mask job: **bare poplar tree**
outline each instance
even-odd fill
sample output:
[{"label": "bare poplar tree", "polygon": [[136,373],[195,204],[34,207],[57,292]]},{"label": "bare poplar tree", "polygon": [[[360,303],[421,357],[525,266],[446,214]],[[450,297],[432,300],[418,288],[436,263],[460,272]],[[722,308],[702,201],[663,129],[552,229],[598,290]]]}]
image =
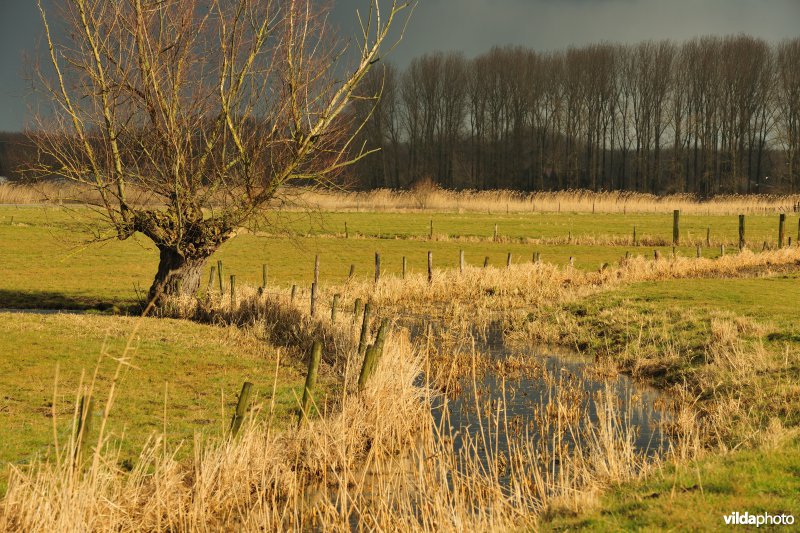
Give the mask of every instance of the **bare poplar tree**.
[{"label": "bare poplar tree", "polygon": [[[356,51],[335,43],[326,24],[326,13],[313,0],[62,0],[57,18],[39,4],[50,59],[38,74],[52,105],[31,137],[39,149],[41,163],[31,170],[37,173],[57,176],[89,186],[99,193],[101,211],[118,239],[126,239],[138,232],[152,240],[160,251],[160,263],[149,294],[154,298],[160,292],[194,294],[199,286],[201,268],[211,254],[250,221],[274,207],[282,186],[298,180],[324,184],[365,152],[351,149],[354,129],[344,121],[356,87],[375,62],[393,24],[409,3],[395,0],[382,10],[379,0],[373,0],[363,17]],[[51,30],[51,20],[62,20],[64,32]]]}]

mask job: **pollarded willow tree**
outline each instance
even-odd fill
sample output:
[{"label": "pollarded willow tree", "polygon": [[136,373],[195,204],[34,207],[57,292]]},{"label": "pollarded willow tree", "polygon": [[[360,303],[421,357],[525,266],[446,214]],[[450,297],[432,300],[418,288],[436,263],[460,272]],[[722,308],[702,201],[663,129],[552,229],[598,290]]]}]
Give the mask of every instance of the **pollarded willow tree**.
[{"label": "pollarded willow tree", "polygon": [[96,190],[99,210],[119,240],[141,233],[154,242],[160,252],[159,266],[149,294],[152,299],[160,294],[194,294],[199,286],[201,269],[208,257],[243,226],[273,208],[284,185],[298,181],[326,184],[340,170],[367,153],[352,143],[359,126],[348,121],[350,103],[359,97],[355,87],[380,58],[379,53],[409,2],[368,0],[369,12],[360,17],[361,31],[353,47],[335,41],[326,22],[327,13],[316,0],[61,0],[58,19],[65,27],[55,28],[39,0],[39,6],[49,52],[38,77],[52,106],[43,112],[30,136],[39,151],[38,163],[31,169],[35,174],[61,177]]}]

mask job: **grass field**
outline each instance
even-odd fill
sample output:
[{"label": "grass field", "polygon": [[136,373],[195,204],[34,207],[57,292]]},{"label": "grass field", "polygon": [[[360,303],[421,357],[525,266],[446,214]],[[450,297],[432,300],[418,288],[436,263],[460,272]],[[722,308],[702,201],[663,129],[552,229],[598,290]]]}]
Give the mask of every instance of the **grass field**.
[{"label": "grass field", "polygon": [[[800,326],[794,317],[800,277],[794,258],[777,265],[743,253],[740,258],[754,267],[723,266],[718,277],[706,274],[728,259],[707,262],[697,271],[687,262],[659,271],[651,260],[656,249],[666,258],[672,253],[672,213],[659,213],[410,213],[376,212],[288,213],[275,223],[280,230],[245,232],[224,245],[206,265],[204,287],[210,265],[222,260],[225,276],[236,274],[237,286],[261,284],[262,264],[268,265],[270,290],[283,290],[293,284],[306,291],[312,282],[315,255],[319,255],[323,295],[339,289],[347,302],[374,289],[370,283],[343,284],[353,264],[359,281],[373,279],[375,253],[381,253],[382,277],[400,277],[403,256],[413,279],[389,284],[373,296],[390,306],[435,291],[438,301],[464,307],[449,320],[478,320],[477,311],[507,312],[506,332],[514,342],[557,341],[664,389],[688,395],[706,433],[691,459],[666,462],[642,480],[623,473],[594,487],[604,489],[595,504],[578,513],[547,503],[540,526],[556,530],[720,528],[723,514],[737,510],[798,513],[800,444],[795,429],[800,423]],[[194,434],[222,436],[243,380],[255,382],[258,406],[266,410],[276,382],[273,427],[290,427],[304,374],[298,350],[272,347],[251,328],[230,326],[225,313],[224,300],[206,324],[174,319],[144,319],[137,339],[134,357],[125,371],[110,422],[112,438],[121,438],[118,464],[130,464],[149,435],[165,432],[168,446],[184,459],[192,456]],[[0,338],[0,432],[4,437],[0,460],[18,467],[53,454],[54,433],[61,442],[69,434],[81,376],[85,384],[98,367],[98,403],[102,404],[116,360],[136,318],[95,313],[42,315],[0,312],[5,332]],[[92,213],[81,207],[72,212],[39,206],[1,206],[0,217],[0,308],[85,309],[126,313],[148,287],[158,263],[156,249],[143,238],[85,244],[103,232]],[[718,258],[722,243],[733,256],[738,238],[738,217],[712,214],[683,215],[679,256],[693,258],[698,244],[705,258]],[[436,268],[454,273],[463,249],[467,264],[504,267],[510,252],[513,265],[529,264],[537,251],[543,262],[565,267],[573,257],[575,270],[521,268],[486,272],[489,291],[467,286],[478,273],[449,277],[443,273],[429,289],[423,277],[430,249]],[[764,241],[776,247],[778,216],[747,215],[747,238],[757,252]],[[597,274],[602,264],[617,265],[627,253],[648,257],[647,261]],[[340,376],[324,375],[323,392],[338,390]],[[788,216],[786,237],[797,231],[797,216]],[[641,246],[630,243],[634,224]],[[706,228],[711,228],[711,246],[705,246]],[[558,285],[540,288],[531,279]],[[704,514],[698,520],[688,509]]]},{"label": "grass field", "polygon": [[[223,328],[167,319],[145,319],[136,340],[136,349],[122,375],[109,428],[113,438],[122,444],[119,460],[129,462],[138,455],[149,436],[165,431],[170,448],[185,440],[180,456],[191,453],[194,432],[219,435],[227,430],[242,383],[247,380],[254,384],[255,403],[269,406],[275,382],[274,424],[283,427],[296,416],[297,395],[302,395],[304,375],[296,357],[285,355],[280,362],[276,349],[235,328]],[[3,329],[0,339],[0,388],[4,392],[0,404],[0,432],[3,436],[0,458],[1,463],[27,464],[36,456],[53,456],[53,412],[56,417],[55,430],[63,446],[68,441],[79,387],[87,388],[96,371],[94,427],[98,427],[112,377],[126,340],[134,326],[135,318],[65,314],[43,315],[16,313],[0,313]],[[4,469],[0,482],[1,488],[7,473]]]},{"label": "grass field", "polygon": [[[426,270],[428,249],[433,251],[435,268],[457,268],[461,249],[468,264],[482,265],[487,256],[491,265],[505,265],[510,252],[514,263],[531,262],[533,252],[540,252],[542,261],[565,266],[573,256],[576,269],[596,270],[604,263],[615,263],[627,252],[650,256],[656,248],[665,256],[672,253],[671,239],[672,214],[535,214],[529,215],[433,214],[435,241],[428,241],[430,216],[426,214],[368,213],[329,213],[310,215],[290,213],[282,232],[241,235],[225,244],[210,260],[205,272],[220,259],[226,275],[235,274],[240,283],[261,284],[262,264],[268,264],[270,285],[309,287],[313,277],[314,256],[319,254],[321,283],[339,283],[347,278],[351,263],[360,279],[374,276],[374,253],[381,253],[382,275],[400,275],[404,255],[411,273]],[[79,208],[74,212],[36,206],[12,207],[0,207],[0,239],[4,244],[0,252],[0,306],[24,308],[107,308],[128,306],[136,301],[137,289],[146,292],[157,266],[157,251],[151,243],[141,237],[122,242],[112,239],[89,245],[85,243],[101,232],[97,219],[88,210]],[[712,226],[712,246],[702,248],[703,257],[716,257],[721,253],[717,243],[726,242],[729,252],[738,240],[738,218],[729,216],[683,217],[683,240],[705,241],[705,227]],[[752,242],[777,241],[777,216],[750,216],[746,237]],[[632,246],[632,226],[637,224],[637,240],[655,239],[661,246]],[[685,244],[676,249],[681,256],[695,257],[696,244]],[[543,243],[519,241],[540,238],[561,240]],[[492,240],[496,222],[501,242]],[[787,229],[797,224],[793,217],[788,218]],[[352,238],[344,239],[344,221]]]}]

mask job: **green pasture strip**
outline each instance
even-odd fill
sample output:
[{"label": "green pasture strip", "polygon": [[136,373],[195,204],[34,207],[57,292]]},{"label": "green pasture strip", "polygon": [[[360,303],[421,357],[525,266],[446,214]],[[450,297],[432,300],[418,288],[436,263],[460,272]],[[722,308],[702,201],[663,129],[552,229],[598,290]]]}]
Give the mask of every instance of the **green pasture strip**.
[{"label": "green pasture strip", "polygon": [[[2,207],[0,212],[4,218],[13,213],[14,223],[0,225],[0,308],[107,309],[135,304],[138,296],[146,293],[157,267],[158,254],[154,244],[140,235],[122,242],[115,239],[89,245],[85,244],[92,234],[88,226],[68,213],[55,209]],[[261,284],[263,263],[267,265],[270,285],[286,287],[291,285],[310,286],[313,275],[314,256],[320,255],[320,279],[322,284],[340,282],[347,278],[351,264],[355,266],[355,276],[365,279],[373,277],[375,252],[381,253],[382,276],[401,275],[403,257],[407,257],[408,273],[423,272],[427,269],[427,251],[433,251],[434,269],[457,269],[459,250],[464,250],[467,265],[482,267],[486,256],[492,266],[504,267],[510,252],[513,264],[530,262],[534,252],[539,252],[543,262],[567,265],[573,256],[575,268],[596,270],[604,263],[615,263],[627,252],[652,257],[654,247],[640,246],[536,245],[485,241],[469,242],[363,238],[299,237],[269,237],[244,234],[226,243],[210,259],[203,274],[202,291],[206,286],[210,267],[222,259],[224,280],[234,273],[241,284]],[[680,255],[695,256],[694,246],[678,247]],[[704,257],[716,257],[720,253],[717,247],[703,250]],[[665,257],[672,253],[672,247],[667,246],[658,248]]]},{"label": "green pasture strip", "polygon": [[[260,417],[267,417],[276,373],[276,353],[274,349],[235,328],[223,328],[170,319],[145,319],[135,339],[135,351],[123,372],[109,421],[108,430],[121,447],[120,461],[131,460],[137,456],[148,437],[165,429],[170,450],[184,440],[179,456],[191,454],[193,434],[220,435],[227,430],[243,381],[253,382],[252,405],[263,407]],[[61,446],[66,446],[72,426],[77,392],[82,372],[87,385],[98,367],[93,423],[95,440],[113,375],[120,355],[137,318],[63,314],[45,315],[0,313],[3,329],[0,339],[0,436],[0,463],[26,464],[36,456],[49,456],[54,452],[52,411],[55,390],[56,427]],[[285,354],[278,367],[274,424],[282,427],[295,420],[296,398],[302,396],[304,370],[296,359]],[[0,491],[7,475],[7,467],[0,472]]]},{"label": "green pasture strip", "polygon": [[[432,220],[434,236],[493,239],[496,224],[499,239],[550,239],[593,238],[600,240],[614,238],[632,239],[635,225],[638,240],[655,239],[671,243],[673,235],[673,212],[640,214],[572,213],[491,214],[479,213],[416,213],[332,212],[307,214],[285,213],[274,219],[276,226],[288,227],[293,232],[305,235],[323,234],[345,236],[345,222],[349,236],[363,236],[387,238],[427,238],[430,234],[430,225]],[[688,243],[705,243],[710,227],[710,238],[712,245],[738,246],[738,215],[705,215],[682,214],[680,220],[680,237]],[[745,237],[750,247],[760,249],[764,242],[774,246],[777,242],[779,219],[774,215],[747,215],[745,221]],[[798,216],[787,216],[785,236],[797,236]],[[259,229],[270,232],[268,227]]]},{"label": "green pasture strip", "polygon": [[[612,488],[590,512],[574,514],[556,513],[543,519],[542,531],[723,531],[742,528],[734,525],[726,526],[723,516],[734,512],[756,514],[794,514],[795,526],[761,526],[760,530],[772,531],[795,530],[800,519],[800,442],[791,439],[772,448],[739,451],[723,455],[711,456],[689,464],[677,466],[671,465],[657,471],[642,482],[631,483]],[[753,525],[748,530],[757,530]]]}]

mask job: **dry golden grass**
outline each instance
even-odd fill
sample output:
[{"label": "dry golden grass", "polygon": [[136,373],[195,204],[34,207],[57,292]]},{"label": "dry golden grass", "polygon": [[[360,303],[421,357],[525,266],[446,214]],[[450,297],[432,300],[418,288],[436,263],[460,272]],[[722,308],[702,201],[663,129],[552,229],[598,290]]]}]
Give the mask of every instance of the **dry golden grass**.
[{"label": "dry golden grass", "polygon": [[[596,192],[584,190],[527,193],[507,190],[479,191],[453,191],[435,188],[421,190],[400,191],[381,189],[364,192],[353,192],[289,187],[281,191],[279,201],[284,208],[306,209],[327,211],[428,212],[465,212],[498,213],[562,212],[631,213],[670,212],[678,208],[683,214],[712,215],[732,215],[744,213],[768,213],[791,212],[800,202],[800,195],[720,195],[704,201],[689,194],[661,196],[631,192]],[[76,184],[58,184],[49,182],[35,185],[0,184],[0,204],[73,203],[99,203],[99,197],[95,191]],[[130,187],[131,202],[135,205],[155,205],[151,195],[145,191]]]},{"label": "dry golden grass", "polygon": [[498,213],[559,212],[631,213],[670,212],[677,208],[687,214],[724,214],[790,212],[800,200],[800,195],[731,195],[717,196],[707,201],[701,201],[689,194],[661,196],[630,192],[595,192],[583,190],[526,193],[506,190],[488,191],[452,191],[440,189],[427,190],[422,202],[417,191],[396,191],[381,189],[365,192],[349,192],[301,191],[295,195],[304,205],[327,211],[429,211]]},{"label": "dry golden grass", "polygon": [[[600,415],[598,422],[585,421],[586,413],[575,412],[566,393],[553,399],[552,414],[558,421],[545,426],[540,436],[555,446],[541,446],[531,433],[514,433],[501,409],[486,409],[487,414],[479,418],[482,429],[478,437],[466,437],[459,453],[451,445],[453,436],[434,420],[430,407],[432,390],[414,384],[430,355],[414,349],[403,334],[392,335],[375,374],[362,393],[354,393],[352,380],[345,385],[337,410],[284,432],[274,433],[264,421],[272,415],[268,398],[254,408],[242,434],[233,439],[196,439],[194,457],[188,464],[178,462],[156,434],[128,473],[121,470],[115,461],[114,446],[100,437],[90,456],[82,460],[75,431],[56,458],[24,468],[14,468],[7,493],[0,506],[0,529],[11,531],[162,530],[283,530],[287,529],[439,531],[500,530],[534,527],[539,514],[559,509],[577,509],[595,501],[603,487],[642,476],[658,461],[634,452],[632,428],[619,418],[616,398],[609,389],[594,400]],[[506,452],[497,452],[500,434],[514,435]],[[489,450],[483,458],[478,450]]]}]

